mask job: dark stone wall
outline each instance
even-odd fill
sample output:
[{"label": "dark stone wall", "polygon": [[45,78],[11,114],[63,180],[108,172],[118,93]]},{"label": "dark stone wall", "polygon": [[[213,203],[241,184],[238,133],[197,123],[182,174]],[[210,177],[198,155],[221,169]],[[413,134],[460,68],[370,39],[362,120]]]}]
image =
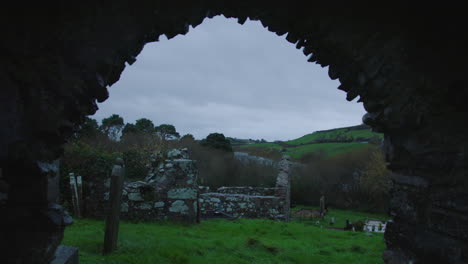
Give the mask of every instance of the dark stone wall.
[{"label": "dark stone wall", "polygon": [[253,187],[249,186],[237,186],[235,187],[221,187],[216,190],[216,193],[229,194],[241,194],[245,195],[262,196],[275,196],[276,188]]},{"label": "dark stone wall", "polygon": [[285,221],[287,217],[284,213],[286,211],[284,201],[281,197],[273,196],[250,195],[242,194],[211,193],[202,193],[199,200],[200,206],[200,211],[201,217],[208,218],[213,217],[214,212],[220,211],[231,217],[252,218],[264,218],[281,221]]},{"label": "dark stone wall", "polygon": [[[167,220],[188,223],[194,223],[198,221],[198,200],[199,188],[197,183],[198,171],[196,161],[189,159],[188,151],[185,147],[184,149],[169,149],[165,155],[159,152],[152,153],[150,157],[151,162],[146,165],[149,169],[148,175],[143,180],[135,181],[125,181],[123,185],[120,216],[121,219],[136,221],[144,221]],[[93,218],[104,219],[108,211],[111,180],[110,176],[103,179],[91,179],[83,182],[84,204],[83,217],[88,218]]]},{"label": "dark stone wall", "polygon": [[[51,207],[47,200],[47,177],[38,164],[52,162],[60,153],[61,145],[86,116],[97,111],[96,102],[107,99],[107,86],[117,82],[126,63],[132,64],[146,42],[156,41],[162,33],[171,38],[178,34],[186,34],[190,25],[196,26],[206,18],[220,14],[237,18],[241,24],[247,18],[258,20],[269,30],[279,35],[287,34],[287,40],[302,49],[308,60],[329,67],[330,78],[339,80],[348,100],[359,97],[368,113],[362,119],[377,131],[385,133],[384,147],[394,175],[395,186],[391,201],[391,215],[395,218],[385,234],[388,249],[384,257],[389,264],[412,260],[417,263],[467,263],[468,189],[466,170],[467,127],[464,123],[467,115],[467,62],[466,16],[461,7],[442,3],[418,5],[394,3],[374,9],[354,3],[348,6],[320,1],[307,2],[312,5],[309,9],[301,2],[289,1],[276,4],[271,1],[222,1],[216,0],[168,1],[149,0],[143,1],[114,0],[110,1],[41,2],[26,5],[20,3],[0,11],[0,21],[4,28],[0,45],[3,54],[0,69],[2,88],[0,95],[0,166],[3,172],[1,192],[9,198],[0,204],[1,215],[8,215],[0,225],[0,249],[7,245],[16,263],[28,263],[25,256],[34,256],[38,263],[46,263],[63,229],[60,221],[51,228],[42,228],[50,223],[43,216]],[[15,230],[23,230],[25,237],[12,244],[8,240]],[[20,247],[27,234],[37,238]],[[49,249],[43,246],[49,242]]]},{"label": "dark stone wall", "polygon": [[265,218],[288,222],[290,219],[290,191],[291,183],[290,170],[291,162],[289,156],[284,155],[278,165],[279,170],[275,188],[249,187],[219,187],[216,192],[206,192],[202,190],[199,196],[200,212],[201,216],[209,218],[221,212],[227,216],[234,217],[259,218]]}]

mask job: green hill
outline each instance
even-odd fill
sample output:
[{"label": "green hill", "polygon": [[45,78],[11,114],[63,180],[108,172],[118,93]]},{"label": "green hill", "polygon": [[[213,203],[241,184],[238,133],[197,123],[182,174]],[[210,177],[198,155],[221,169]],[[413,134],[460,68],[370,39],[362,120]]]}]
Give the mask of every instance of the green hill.
[{"label": "green hill", "polygon": [[372,132],[369,126],[363,125],[354,126],[339,128],[314,132],[293,140],[285,141],[280,141],[251,144],[240,144],[235,147],[236,151],[243,151],[248,152],[255,149],[257,154],[259,149],[264,148],[278,150],[284,149],[287,154],[294,158],[300,159],[302,157],[306,154],[316,152],[323,152],[323,155],[330,156],[355,150],[369,146],[370,143],[379,143],[383,137],[384,134]]}]

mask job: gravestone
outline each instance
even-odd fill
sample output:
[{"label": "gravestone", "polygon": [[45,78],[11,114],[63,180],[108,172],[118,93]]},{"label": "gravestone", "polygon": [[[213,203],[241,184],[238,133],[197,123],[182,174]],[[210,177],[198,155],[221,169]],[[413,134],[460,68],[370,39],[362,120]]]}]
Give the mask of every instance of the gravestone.
[{"label": "gravestone", "polygon": [[108,213],[106,219],[105,235],[104,240],[103,254],[109,254],[117,248],[117,241],[118,237],[119,225],[121,206],[122,192],[124,173],[124,168],[122,159],[118,159],[112,170],[111,178],[110,195],[109,193],[110,199]]},{"label": "gravestone", "polygon": [[57,249],[55,253],[54,258],[50,263],[51,264],[79,264],[79,259],[78,248],[68,246],[60,245]]}]

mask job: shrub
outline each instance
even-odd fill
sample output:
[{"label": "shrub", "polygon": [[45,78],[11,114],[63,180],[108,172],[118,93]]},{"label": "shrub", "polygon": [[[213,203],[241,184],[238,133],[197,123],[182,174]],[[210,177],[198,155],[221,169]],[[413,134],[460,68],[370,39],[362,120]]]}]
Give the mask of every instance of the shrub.
[{"label": "shrub", "polygon": [[381,150],[377,146],[370,145],[368,147],[328,158],[318,155],[312,155],[306,158],[307,163],[302,167],[297,167],[293,170],[292,177],[292,187],[291,189],[292,201],[297,204],[318,205],[321,192],[325,192],[326,204],[339,208],[349,208],[382,212],[386,210],[389,190],[391,183],[388,178],[388,174]]},{"label": "shrub", "polygon": [[61,159],[61,169],[60,186],[62,203],[65,205],[70,205],[71,201],[69,180],[69,173],[82,176],[83,184],[83,194],[86,198],[91,192],[89,183],[97,179],[103,179],[109,176],[117,158],[121,157],[123,155],[118,152],[109,152],[104,150],[98,146],[94,145],[90,145],[81,141],[75,141],[77,142],[72,142],[65,145],[64,154]]},{"label": "shrub", "polygon": [[123,152],[123,156],[125,167],[125,174],[126,178],[133,179],[142,179],[146,177],[148,170],[147,165],[149,161],[148,156],[149,158],[149,154],[147,151],[139,149],[131,149]]}]

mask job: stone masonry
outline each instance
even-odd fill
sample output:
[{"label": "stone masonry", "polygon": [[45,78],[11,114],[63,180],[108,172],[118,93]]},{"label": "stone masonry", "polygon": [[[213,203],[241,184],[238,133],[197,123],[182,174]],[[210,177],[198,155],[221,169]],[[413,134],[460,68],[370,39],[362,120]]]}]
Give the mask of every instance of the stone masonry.
[{"label": "stone masonry", "polygon": [[289,170],[290,162],[288,156],[284,156],[279,165],[279,172],[276,187],[272,188],[248,187],[221,187],[215,192],[206,192],[200,194],[200,212],[202,217],[209,217],[215,212],[221,212],[233,217],[262,218],[266,218],[283,221],[289,221],[290,217],[290,179]]},{"label": "stone masonry", "polygon": [[[189,158],[187,149],[173,149],[164,154],[157,151],[152,155],[149,173],[144,180],[124,183],[121,210],[121,218],[132,220],[172,220],[191,223],[197,222],[200,217],[209,217],[213,212],[220,211],[233,217],[258,218],[265,218],[283,221],[289,221],[290,194],[289,157],[285,156],[279,163],[279,172],[276,187],[272,188],[250,187],[220,187],[214,192],[210,192],[209,187],[197,185],[198,172],[195,161]],[[90,197],[85,197],[89,201],[94,201],[87,206],[86,216],[100,218],[104,217],[109,197],[109,179],[102,182],[95,182],[89,185],[93,191]]]},{"label": "stone masonry", "polygon": [[[198,203],[197,199],[198,193],[197,178],[198,174],[195,161],[188,159],[188,154],[187,149],[173,149],[168,151],[165,156],[160,153],[153,154],[151,161],[149,175],[142,181],[128,182],[124,184],[122,197],[121,214],[121,219],[146,220],[170,220],[193,223],[197,220]],[[103,199],[106,202],[109,198],[109,193],[105,191]]]},{"label": "stone masonry", "polygon": [[416,2],[393,3],[385,6],[329,1],[310,1],[311,9],[296,1],[227,1],[205,0],[179,1],[149,0],[140,1],[114,0],[110,1],[76,1],[64,4],[54,1],[39,1],[26,5],[19,1],[11,2],[0,17],[2,24],[8,25],[2,32],[2,61],[0,73],[2,88],[0,95],[0,166],[3,175],[0,181],[0,215],[5,216],[0,218],[0,248],[8,251],[0,255],[0,263],[49,263],[62,237],[67,217],[60,206],[49,200],[47,164],[60,157],[62,145],[84,121],[86,116],[94,114],[98,108],[97,103],[105,101],[109,96],[107,88],[117,82],[126,66],[131,65],[147,43],[157,41],[164,35],[169,39],[185,34],[208,18],[220,15],[236,19],[242,25],[247,19],[260,21],[266,29],[280,36],[302,51],[307,60],[328,68],[329,77],[339,82],[349,101],[359,98],[367,112],[362,120],[376,131],[385,133],[384,148],[394,182],[389,212],[394,221],[386,228],[385,239],[387,248],[384,258],[386,263],[468,263],[468,163],[466,153],[468,146],[468,129],[466,125],[468,89],[468,39],[465,35],[467,18],[463,3],[429,3],[422,5]]}]

